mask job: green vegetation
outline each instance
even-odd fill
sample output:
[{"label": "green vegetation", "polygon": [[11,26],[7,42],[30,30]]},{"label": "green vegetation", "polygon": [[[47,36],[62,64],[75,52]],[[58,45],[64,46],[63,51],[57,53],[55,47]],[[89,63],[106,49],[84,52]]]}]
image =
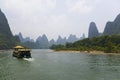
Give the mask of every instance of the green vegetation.
[{"label": "green vegetation", "polygon": [[20,42],[19,39],[19,37],[17,36],[13,36],[11,31],[6,17],[2,11],[0,9],[0,50],[6,49],[10,49],[14,47],[14,46]]},{"label": "green vegetation", "polygon": [[15,45],[19,43],[19,38],[17,36],[6,38],[5,36],[1,35],[0,36],[0,50],[6,49],[10,49],[14,47]]},{"label": "green vegetation", "polygon": [[85,38],[87,39],[77,41],[73,43],[66,43],[66,45],[53,45],[52,44],[51,49],[58,50],[56,51],[61,50],[69,50],[84,51],[89,51],[87,52],[92,51],[103,51],[107,53],[120,53],[120,35],[114,35],[110,36],[103,36],[91,38]]}]

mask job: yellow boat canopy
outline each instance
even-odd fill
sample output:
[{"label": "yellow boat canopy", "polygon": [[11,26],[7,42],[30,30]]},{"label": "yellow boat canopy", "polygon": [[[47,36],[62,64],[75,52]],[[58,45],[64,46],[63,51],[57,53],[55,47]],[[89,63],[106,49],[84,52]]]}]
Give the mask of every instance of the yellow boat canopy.
[{"label": "yellow boat canopy", "polygon": [[19,46],[17,46],[15,47],[14,48],[20,49],[25,47]]}]

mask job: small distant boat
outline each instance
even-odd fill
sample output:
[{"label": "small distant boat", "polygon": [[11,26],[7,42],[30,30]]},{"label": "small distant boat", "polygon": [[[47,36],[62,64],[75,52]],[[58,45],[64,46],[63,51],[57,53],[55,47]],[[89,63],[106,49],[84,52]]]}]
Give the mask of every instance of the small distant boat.
[{"label": "small distant boat", "polygon": [[30,54],[31,50],[31,49],[23,47],[24,46],[15,46],[13,52],[13,56],[19,58],[31,58],[31,52]]}]

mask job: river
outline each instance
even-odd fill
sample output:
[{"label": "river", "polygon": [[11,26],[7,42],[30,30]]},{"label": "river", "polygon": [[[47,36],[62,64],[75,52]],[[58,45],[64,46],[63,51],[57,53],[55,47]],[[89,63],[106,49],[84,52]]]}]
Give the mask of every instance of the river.
[{"label": "river", "polygon": [[29,60],[23,59],[18,59],[14,57],[12,57],[12,51],[0,51],[0,80],[120,80],[120,56],[118,55],[111,56],[109,55],[93,55],[77,52],[55,52],[51,50],[45,50],[36,49],[32,50],[32,56],[33,58]]}]

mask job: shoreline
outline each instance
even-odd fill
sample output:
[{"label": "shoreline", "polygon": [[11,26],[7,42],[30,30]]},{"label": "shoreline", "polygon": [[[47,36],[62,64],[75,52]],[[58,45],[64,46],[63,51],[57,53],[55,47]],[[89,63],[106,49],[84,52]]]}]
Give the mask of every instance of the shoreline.
[{"label": "shoreline", "polygon": [[72,53],[76,52],[74,53],[80,53],[93,55],[120,55],[120,53],[106,53],[103,51],[81,51],[69,50],[58,50],[60,51],[53,50],[56,52],[74,52]]}]

